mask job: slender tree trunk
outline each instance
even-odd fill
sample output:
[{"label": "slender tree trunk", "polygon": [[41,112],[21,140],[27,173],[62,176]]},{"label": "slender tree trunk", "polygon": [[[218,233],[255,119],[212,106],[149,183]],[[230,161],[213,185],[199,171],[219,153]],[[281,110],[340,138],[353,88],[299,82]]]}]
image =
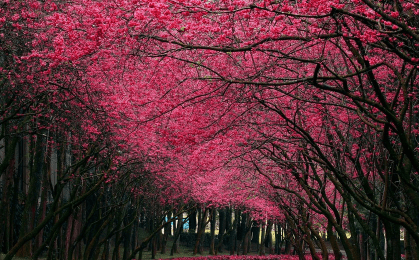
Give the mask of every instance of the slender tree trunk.
[{"label": "slender tree trunk", "polygon": [[218,254],[218,252],[222,252],[223,248],[224,237],[226,233],[226,209],[224,208],[220,209],[219,210],[219,230],[218,239],[218,243],[216,251],[216,254]]},{"label": "slender tree trunk", "polygon": [[387,221],[383,221],[385,228],[386,234],[387,250],[386,255],[386,259],[390,259],[399,260],[401,259],[400,234],[400,226],[393,223]]},{"label": "slender tree trunk", "polygon": [[359,235],[360,252],[361,260],[367,260],[367,252],[368,242],[365,238],[368,236],[363,232],[362,231]]},{"label": "slender tree trunk", "polygon": [[189,222],[189,233],[195,233],[196,231],[197,221],[196,217],[197,219],[197,211],[195,208],[191,214],[190,213]]},{"label": "slender tree trunk", "polygon": [[[171,222],[169,222],[167,223],[164,227],[164,234],[162,238],[161,250],[161,254],[165,254],[166,252],[166,247],[168,238],[171,233]],[[168,219],[168,221],[171,219],[171,213],[168,213],[167,217]]]},{"label": "slender tree trunk", "polygon": [[64,260],[68,260],[69,254],[70,246],[72,242],[71,237],[72,239],[72,233],[74,229],[73,225],[74,223],[74,216],[75,215],[71,214],[67,222],[68,224],[65,237],[65,248],[64,252],[63,257]]},{"label": "slender tree trunk", "polygon": [[179,218],[176,231],[175,234],[173,244],[172,246],[170,255],[173,256],[175,252],[176,253],[180,253],[178,251],[178,242],[180,235],[181,232],[183,227],[183,220],[182,215],[183,214],[179,215]]},{"label": "slender tree trunk", "polygon": [[292,247],[291,238],[292,234],[290,230],[290,228],[291,228],[289,224],[286,224],[285,229],[285,234],[284,238],[285,242],[284,254],[287,255],[291,253],[291,245]]},{"label": "slender tree trunk", "polygon": [[131,234],[132,230],[133,218],[136,217],[136,216],[133,209],[130,204],[128,206],[127,213],[124,217],[123,222],[124,226],[124,230],[122,231],[124,244],[124,248],[123,259],[125,260],[129,258],[131,247]]},{"label": "slender tree trunk", "polygon": [[[102,255],[102,260],[109,260],[110,254],[110,247],[111,249],[110,242],[111,240],[107,238],[104,244],[104,249]],[[112,226],[111,224],[107,226],[107,236],[109,236],[111,232],[112,228]]]},{"label": "slender tree trunk", "polygon": [[14,159],[12,159],[11,162],[8,162],[9,167],[5,168],[6,172],[3,176],[2,174],[3,180],[3,191],[2,198],[0,206],[0,227],[5,227],[0,229],[0,250],[4,247],[4,253],[8,251],[12,245],[13,223],[11,214],[11,207],[13,207],[10,202],[10,194],[12,194],[13,188],[17,184],[13,185],[14,163]]},{"label": "slender tree trunk", "polygon": [[157,248],[157,244],[158,234],[156,234],[153,238],[151,242],[151,259],[155,259],[156,258]]},{"label": "slender tree trunk", "polygon": [[273,223],[270,219],[266,228],[266,236],[264,246],[269,248],[268,249],[270,254],[272,253],[272,229]]},{"label": "slender tree trunk", "polygon": [[237,239],[237,231],[238,219],[239,215],[238,214],[238,210],[234,210],[234,222],[233,220],[230,236],[230,255],[234,255],[235,254]]},{"label": "slender tree trunk", "polygon": [[251,230],[252,235],[251,242],[254,244],[256,244],[256,251],[259,252],[259,245],[260,229],[260,225],[255,220],[253,223],[253,226]]},{"label": "slender tree trunk", "polygon": [[7,137],[8,133],[8,124],[4,123],[3,125],[0,125],[0,145],[2,147],[0,150],[0,154],[3,160],[0,163],[0,182],[2,182],[3,192],[0,202],[0,253],[3,248],[6,254],[12,246],[11,236],[13,232],[12,220],[11,209],[9,208],[15,205],[11,205],[10,201],[13,188],[13,177],[15,160],[15,153],[17,145],[19,138],[16,136],[12,138]]},{"label": "slender tree trunk", "polygon": [[[21,223],[20,236],[24,235],[28,233],[34,229],[34,224],[40,190],[43,170],[45,166],[44,160],[46,151],[46,137],[43,135],[38,135],[35,144],[35,153],[33,163],[33,167],[31,163],[30,179],[29,188],[26,202],[22,217]],[[32,245],[31,241],[27,241],[20,249],[15,255],[23,257],[32,255]]]},{"label": "slender tree trunk", "polygon": [[119,260],[120,258],[120,244],[122,239],[121,238],[121,233],[119,230],[117,233],[116,231],[115,238],[115,243],[113,253],[112,260]]},{"label": "slender tree trunk", "polygon": [[[48,189],[47,182],[49,181],[44,179],[44,183],[42,192],[41,197],[41,204],[40,215],[39,219],[38,224],[42,222],[45,219],[47,207],[47,193]],[[35,250],[41,246],[43,241],[44,229],[42,229],[35,239]]]},{"label": "slender tree trunk", "polygon": [[266,227],[265,222],[265,220],[263,220],[261,226],[261,231],[262,229],[261,235],[261,239],[259,253],[260,256],[264,256],[265,254],[265,242],[266,234],[265,225]]},{"label": "slender tree trunk", "polygon": [[338,246],[338,241],[333,231],[333,227],[331,223],[329,222],[328,221],[327,232],[327,236],[331,244],[334,255],[336,260],[340,260],[342,259],[342,255],[340,251],[339,244]]},{"label": "slender tree trunk", "polygon": [[203,213],[200,213],[201,217],[197,220],[199,220],[198,225],[198,233],[197,233],[195,245],[193,253],[195,256],[198,252],[202,253],[202,235],[204,234],[207,222],[206,220],[209,210],[206,208]]},{"label": "slender tree trunk", "polygon": [[275,225],[275,254],[279,255],[280,253],[281,255],[281,246],[280,248],[281,242],[281,227],[277,222]]},{"label": "slender tree trunk", "polygon": [[250,217],[249,214],[246,213],[245,216],[246,216],[244,228],[245,228],[244,231],[243,248],[243,255],[247,255],[249,253],[250,249],[250,245],[251,225],[252,222]]},{"label": "slender tree trunk", "polygon": [[138,218],[135,219],[138,219],[134,221],[133,226],[131,232],[131,251],[134,251],[138,244],[138,239],[139,223]]},{"label": "slender tree trunk", "polygon": [[216,217],[217,211],[214,206],[213,208],[212,206],[210,217],[211,217],[210,222],[211,226],[210,227],[210,245],[209,254],[214,255],[216,254],[215,247],[215,237],[216,221]]}]

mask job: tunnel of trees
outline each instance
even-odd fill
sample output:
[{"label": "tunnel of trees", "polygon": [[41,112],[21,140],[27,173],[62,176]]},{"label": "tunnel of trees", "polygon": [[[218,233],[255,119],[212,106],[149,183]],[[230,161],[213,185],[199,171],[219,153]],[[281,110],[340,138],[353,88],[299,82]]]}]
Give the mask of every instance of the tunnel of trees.
[{"label": "tunnel of trees", "polygon": [[[248,254],[251,249],[263,254],[297,254],[302,260],[307,253],[315,259],[343,259],[343,253],[348,260],[387,259],[419,259],[419,110],[418,98],[419,34],[419,2],[415,0],[156,0],[76,0],[70,1],[48,0],[0,1],[0,250],[8,260],[16,256],[55,259],[141,259],[143,250],[178,252],[179,241],[190,244],[196,255],[208,249],[210,253]],[[188,223],[189,231],[183,230],[184,223]]]}]

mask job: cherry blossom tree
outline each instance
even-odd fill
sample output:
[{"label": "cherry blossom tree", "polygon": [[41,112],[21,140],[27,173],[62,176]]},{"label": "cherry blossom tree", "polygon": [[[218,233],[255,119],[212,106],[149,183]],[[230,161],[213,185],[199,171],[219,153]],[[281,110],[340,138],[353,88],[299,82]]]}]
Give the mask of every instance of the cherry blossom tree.
[{"label": "cherry blossom tree", "polygon": [[[400,259],[400,227],[405,229],[406,258],[413,259],[418,257],[417,210],[418,203],[417,176],[419,165],[417,153],[417,65],[419,61],[417,24],[418,4],[414,1],[249,1],[245,0],[229,1],[99,1],[77,0],[69,3],[46,1],[4,2],[2,9],[2,72],[1,140],[4,144],[1,171],[4,181],[2,208],[6,208],[9,191],[17,186],[18,180],[12,180],[16,145],[20,142],[34,153],[26,159],[31,173],[19,179],[31,178],[27,194],[39,194],[42,186],[53,191],[54,209],[45,214],[44,221],[21,230],[22,235],[7,257],[11,257],[53,218],[57,231],[71,215],[72,209],[103,188],[145,178],[161,191],[158,207],[191,200],[200,205],[222,207],[229,205],[251,211],[253,219],[264,221],[267,217],[289,227],[296,250],[303,257],[303,243],[307,244],[316,260],[314,244],[319,243],[323,260],[328,258],[321,232],[329,234],[336,259],[340,258],[339,239],[349,259],[365,259],[367,253],[361,242],[368,238],[370,254],[378,258]],[[24,205],[25,219],[31,211],[34,220],[37,204],[36,195]],[[132,186],[130,196],[150,195],[139,182],[138,187]],[[98,217],[105,223],[114,219],[128,228],[122,216],[106,215]],[[56,165],[57,181],[48,181],[49,165]],[[54,242],[57,233],[51,233],[39,250]],[[84,257],[95,255],[93,241]],[[386,250],[379,244],[383,231],[387,245]],[[61,160],[56,164],[47,161],[56,155]],[[140,244],[131,255],[141,251],[146,244]],[[124,184],[115,190],[124,193]],[[86,179],[92,182],[83,190]]]}]

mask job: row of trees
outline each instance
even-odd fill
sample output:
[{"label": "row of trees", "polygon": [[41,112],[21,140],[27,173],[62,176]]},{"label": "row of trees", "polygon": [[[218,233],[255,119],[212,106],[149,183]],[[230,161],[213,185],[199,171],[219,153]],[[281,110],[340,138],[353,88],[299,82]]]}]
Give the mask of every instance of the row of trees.
[{"label": "row of trees", "polygon": [[[406,255],[407,259],[418,259],[417,237],[418,215],[416,211],[418,159],[417,148],[418,107],[417,102],[417,2],[400,2],[358,1],[352,2],[316,1],[255,3],[222,1],[212,4],[206,3],[199,7],[187,3],[179,4],[180,13],[186,18],[185,30],[178,33],[159,32],[150,35],[133,28],[132,34],[156,43],[160,48],[143,50],[146,54],[189,63],[197,71],[186,79],[200,85],[199,91],[207,87],[205,99],[215,99],[223,111],[216,116],[210,115],[220,128],[218,134],[234,138],[238,147],[229,150],[233,155],[229,158],[240,158],[237,166],[245,170],[239,173],[249,179],[256,173],[265,177],[267,194],[276,202],[287,222],[295,225],[294,235],[308,243],[314,256],[314,240],[320,241],[319,228],[328,232],[336,257],[340,258],[334,233],[336,231],[349,259],[365,259],[369,257],[381,259],[401,259],[400,230],[404,230]],[[323,258],[327,258],[327,251],[322,244]],[[208,102],[208,109],[213,106],[214,102]],[[386,241],[385,247],[380,243]]]},{"label": "row of trees", "polygon": [[[321,259],[329,258],[324,235],[330,240],[336,260],[341,258],[339,241],[349,259],[401,259],[400,230],[404,231],[404,248],[407,259],[419,259],[418,127],[418,3],[414,1],[334,1],[246,1],[98,1],[78,0],[68,3],[50,1],[3,2],[1,10],[1,158],[2,193],[0,243],[9,260],[17,251],[32,252],[35,259],[48,245],[50,257],[56,249],[70,259],[82,240],[86,247],[83,258],[98,257],[96,248],[109,246],[109,239],[132,241],[131,250],[126,242],[125,260],[141,251],[164,225],[162,218],[168,209],[181,214],[192,203],[209,207],[201,214],[206,217],[212,207],[221,208],[229,205],[249,211],[253,220],[269,220],[287,227],[296,252],[303,259],[305,243],[314,258],[319,259],[315,249],[322,249]],[[135,242],[135,224],[142,207],[153,210],[157,222],[144,243]],[[73,241],[73,247],[64,249],[57,237]],[[22,223],[16,232],[11,229]]]},{"label": "row of trees", "polygon": [[35,50],[52,50],[54,43],[48,43],[38,48],[36,44],[37,38],[51,41],[41,30],[45,17],[62,8],[61,3],[49,1],[43,3],[36,1],[7,1],[1,3],[0,67],[1,71],[0,133],[0,251],[7,254],[5,259],[11,259],[14,255],[31,257],[35,259],[43,255],[50,259],[120,259],[120,244],[125,245],[123,259],[127,259],[133,250],[140,246],[138,221],[140,213],[145,214],[145,207],[150,217],[157,212],[156,220],[161,217],[162,204],[154,205],[154,199],[159,198],[153,174],[146,166],[146,157],[140,154],[133,157],[127,153],[128,149],[124,146],[126,136],[117,135],[114,115],[100,106],[100,100],[106,98],[106,93],[90,89],[85,77],[82,63],[79,67],[69,63],[53,64],[53,58],[43,60],[38,57],[34,60],[26,56]]}]

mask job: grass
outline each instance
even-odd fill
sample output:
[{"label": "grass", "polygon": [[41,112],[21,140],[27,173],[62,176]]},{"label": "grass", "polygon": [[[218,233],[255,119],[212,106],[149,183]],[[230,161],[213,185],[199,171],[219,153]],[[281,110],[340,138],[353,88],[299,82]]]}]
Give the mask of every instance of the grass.
[{"label": "grass", "polygon": [[[166,251],[165,255],[160,253],[162,252],[158,251],[157,251],[156,255],[156,259],[166,259],[184,257],[193,257],[193,248],[187,247],[180,245],[179,244],[178,250],[179,248],[179,253],[175,253],[172,257],[170,254],[172,243],[173,242],[169,240],[167,244]],[[151,256],[151,251],[145,250],[143,252],[143,259],[152,259]],[[14,256],[13,260],[29,260],[32,258],[28,257],[18,257]],[[209,255],[209,251],[206,247],[202,256],[204,256]],[[0,254],[0,260],[4,260],[5,254]],[[122,259],[123,251],[123,246],[121,246],[120,251],[121,255],[121,259]],[[219,253],[220,255],[229,253],[225,249],[223,253]],[[39,260],[46,260],[46,258],[44,257],[40,257]],[[200,256],[199,253],[198,256]]]},{"label": "grass", "polygon": [[[193,247],[190,247],[184,246],[180,243],[178,247],[179,251],[179,253],[175,253],[172,257],[170,254],[171,249],[173,241],[173,237],[169,237],[166,248],[166,253],[161,255],[161,251],[157,251],[156,255],[156,259],[167,259],[185,257],[194,257],[193,252]],[[143,252],[143,259],[152,259],[151,256],[151,251],[145,250]],[[209,248],[204,248],[203,254],[198,254],[194,256],[208,256],[209,254]],[[224,247],[224,248],[223,252],[218,252],[218,255],[229,255],[229,251]],[[17,260],[28,260],[32,258],[28,257],[16,257],[16,256],[12,259]],[[123,252],[123,247],[122,245],[120,249],[121,258],[122,260]],[[4,260],[5,254],[0,254],[0,260]],[[139,238],[142,239],[145,237],[145,233],[142,233]],[[253,255],[258,253],[253,251],[249,253],[249,255]],[[46,257],[40,257],[39,260],[46,260]]]},{"label": "grass", "polygon": [[[177,253],[172,256],[170,255],[171,243],[168,243],[166,250],[167,253],[163,254],[159,252],[156,253],[156,259],[167,259],[185,257],[193,257],[193,249],[189,248],[190,247],[179,246],[179,253]],[[151,256],[151,251],[143,251],[143,259],[152,259]],[[15,257],[12,259],[17,260],[29,260],[32,258],[28,257]],[[207,247],[202,255],[203,257],[209,255],[209,253]],[[223,253],[219,253],[219,255],[223,255],[228,254],[227,250],[224,250]],[[5,255],[6,254],[0,254],[0,260],[4,259]],[[122,260],[123,251],[123,247],[121,247],[121,258]],[[42,258],[42,257],[38,259],[41,260],[46,260],[46,258]],[[200,254],[197,256],[201,256]]]}]

